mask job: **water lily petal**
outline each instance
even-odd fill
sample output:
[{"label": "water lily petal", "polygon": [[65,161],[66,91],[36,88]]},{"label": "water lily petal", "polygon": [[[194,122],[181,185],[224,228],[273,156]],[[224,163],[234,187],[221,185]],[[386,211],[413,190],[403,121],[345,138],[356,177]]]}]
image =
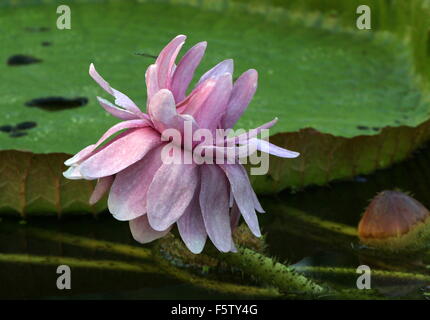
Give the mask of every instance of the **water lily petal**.
[{"label": "water lily petal", "polygon": [[173,164],[163,163],[156,173],[149,188],[147,198],[147,211],[150,224],[155,230],[164,230],[174,223],[180,218],[187,208],[194,195],[199,179],[197,166],[193,164]]},{"label": "water lily petal", "polygon": [[154,125],[157,130],[161,133],[168,128],[176,128],[178,125],[178,115],[174,99],[172,92],[167,89],[160,89],[151,99],[148,106],[148,112]]},{"label": "water lily petal", "polygon": [[84,178],[80,172],[80,168],[77,166],[70,166],[64,173],[63,171],[63,176],[68,179],[73,180],[85,179]]},{"label": "water lily petal", "polygon": [[108,101],[100,97],[97,97],[98,101],[100,104],[107,112],[116,117],[123,120],[130,120],[139,119],[139,117],[135,114],[127,110],[121,109],[114,105]]},{"label": "water lily petal", "polygon": [[235,144],[242,142],[246,142],[246,140],[248,140],[257,136],[262,130],[271,128],[271,127],[275,125],[278,120],[278,118],[274,118],[274,119],[256,128],[250,130],[246,132],[230,138],[226,138],[225,143],[226,145]]},{"label": "water lily petal", "polygon": [[113,88],[112,89],[115,99],[115,104],[116,104],[124,108],[137,115],[143,116],[143,114],[136,104],[127,96],[124,94]]},{"label": "water lily petal", "polygon": [[178,112],[182,114],[188,114],[193,116],[197,115],[199,111],[202,107],[206,101],[208,97],[215,88],[216,82],[214,79],[208,79],[200,85],[186,98],[186,102],[177,106]]},{"label": "water lily petal", "polygon": [[229,202],[228,183],[224,173],[217,165],[201,165],[201,176],[200,205],[205,226],[208,235],[211,240],[218,249],[223,252],[229,252],[232,247],[232,238],[229,213]]},{"label": "water lily petal", "polygon": [[191,115],[183,114],[179,114],[177,111],[172,92],[166,89],[162,89],[154,95],[150,102],[148,106],[148,111],[155,127],[162,135],[165,129],[177,129],[181,134],[184,130],[185,121],[189,121],[191,126],[191,130],[197,130],[197,124],[195,120]]},{"label": "water lily petal", "polygon": [[[127,129],[148,127],[151,123],[147,120],[141,119],[137,119],[139,120],[134,120],[124,121],[117,124],[112,127],[106,131],[96,144],[91,145],[86,147],[75,155],[64,162],[65,165],[69,166],[77,164],[82,161],[86,159],[93,154],[96,148],[98,147],[110,137],[115,134],[123,130]],[[121,137],[117,136],[115,139],[110,142],[111,143]]]},{"label": "water lily petal", "polygon": [[140,116],[143,114],[134,102],[128,97],[126,95],[111,87],[108,82],[104,80],[96,70],[93,64],[91,62],[89,72],[90,76],[108,93],[115,97],[115,103],[120,106],[135,114]]},{"label": "water lily petal", "polygon": [[89,200],[90,205],[92,205],[96,203],[103,197],[106,192],[108,192],[111,187],[114,180],[114,176],[107,176],[109,177],[104,177],[99,179],[93,192]]},{"label": "water lily petal", "polygon": [[156,64],[151,64],[148,68],[145,74],[145,77],[147,89],[147,106],[148,104],[151,99],[160,89],[158,82],[158,69]]},{"label": "water lily petal", "polygon": [[143,244],[151,242],[164,236],[171,230],[169,228],[163,231],[157,231],[151,228],[149,224],[147,215],[142,215],[135,219],[129,221],[129,224],[132,235],[135,240]]},{"label": "water lily petal", "polygon": [[105,91],[113,96],[114,94],[108,82],[104,80],[96,70],[94,65],[95,64],[91,63],[89,69],[89,74]]},{"label": "water lily petal", "polygon": [[[199,146],[205,155],[204,158],[211,158],[216,159],[216,163],[227,163],[229,164],[238,163],[239,159],[247,157],[257,151],[257,141],[246,141],[247,144],[242,145],[238,146],[223,147],[214,145],[203,145]],[[206,155],[211,155],[211,157],[207,156]]]},{"label": "water lily petal", "polygon": [[248,139],[249,143],[255,143],[257,149],[263,152],[272,154],[273,155],[284,158],[294,158],[299,157],[300,153],[293,151],[288,150],[275,145],[267,141],[255,138],[253,138],[249,140]]},{"label": "water lily petal", "polygon": [[131,165],[141,159],[150,151],[161,143],[160,136],[156,131],[149,127],[143,128],[131,129],[127,134],[104,147],[89,158],[80,164],[80,170],[83,176],[88,179],[95,179],[115,174]]},{"label": "water lily petal", "polygon": [[226,164],[227,165],[219,165],[225,172],[230,184],[235,200],[240,211],[245,221],[255,236],[260,237],[261,235],[257,216],[255,212],[254,206],[253,193],[252,187],[245,169],[242,165],[238,164],[234,164],[230,165]]},{"label": "water lily petal", "polygon": [[172,78],[171,85],[171,89],[174,95],[176,101],[182,101],[185,97],[186,91],[194,75],[194,73],[202,58],[204,54],[205,50],[207,46],[207,42],[200,42],[191,48],[183,57],[179,63],[176,69]]},{"label": "water lily petal", "polygon": [[147,212],[147,192],[156,172],[162,164],[161,157],[161,150],[164,144],[154,149],[142,159],[117,174],[109,194],[108,203],[109,210],[117,220],[124,221],[131,220],[144,214]]},{"label": "water lily petal", "polygon": [[158,56],[155,64],[157,65],[158,69],[158,81],[160,89],[166,88],[170,88],[170,81],[174,67],[174,63],[179,52],[185,41],[186,36],[182,35],[179,35],[172,40],[160,53]]},{"label": "water lily petal", "polygon": [[232,128],[241,116],[247,107],[249,103],[253,97],[257,88],[258,74],[256,70],[250,69],[242,74],[235,82],[232,90],[226,113],[223,118],[223,128]]},{"label": "water lily petal", "polygon": [[225,73],[216,79],[216,83],[213,89],[209,94],[203,105],[198,112],[194,117],[196,121],[201,128],[205,128],[213,131],[217,128],[220,121],[225,112],[231,92],[232,88],[232,75],[229,73]]},{"label": "water lily petal", "polygon": [[211,69],[204,74],[203,75],[200,79],[198,83],[199,84],[210,78],[217,78],[226,73],[228,73],[232,76],[234,68],[234,63],[232,59],[228,59],[219,63]]},{"label": "water lily petal", "polygon": [[189,250],[195,254],[202,252],[207,238],[207,235],[201,211],[199,201],[199,196],[198,192],[196,192],[193,199],[184,213],[177,221],[178,229],[181,237]]}]

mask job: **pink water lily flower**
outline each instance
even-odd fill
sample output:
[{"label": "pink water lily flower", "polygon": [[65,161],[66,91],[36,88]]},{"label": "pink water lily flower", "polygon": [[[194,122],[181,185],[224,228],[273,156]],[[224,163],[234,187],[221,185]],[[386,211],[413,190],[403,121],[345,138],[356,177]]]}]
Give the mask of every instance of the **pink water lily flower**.
[{"label": "pink water lily flower", "polygon": [[257,72],[252,69],[245,72],[232,84],[233,60],[224,60],[203,75],[187,97],[186,92],[206,48],[206,42],[198,43],[185,54],[176,66],[175,61],[186,37],[182,35],[175,38],[162,50],[157,59],[146,71],[147,99],[147,113],[143,113],[130,98],[110,86],[98,73],[91,63],[89,74],[104,90],[115,98],[115,105],[98,96],[98,101],[105,110],[123,121],[110,128],[96,143],[85,148],[64,163],[69,167],[64,176],[70,179],[99,180],[90,199],[90,204],[99,201],[105,193],[109,192],[108,209],[116,219],[129,222],[132,235],[138,242],[148,243],[167,234],[175,223],[186,246],[194,253],[201,253],[208,237],[221,252],[236,251],[232,238],[232,233],[241,215],[255,236],[261,236],[256,212],[264,212],[250,183],[246,170],[239,161],[241,157],[248,156],[252,147],[284,158],[294,158],[300,154],[272,145],[267,141],[258,139],[257,134],[263,129],[269,128],[275,124],[276,119],[257,128],[244,135],[233,137],[224,137],[221,144],[217,141],[192,144],[191,148],[186,148],[183,144],[175,146],[183,157],[199,146],[206,158],[211,156],[213,149],[226,158],[229,150],[237,151],[228,163],[196,163],[168,163],[164,160],[163,151],[170,142],[163,138],[167,129],[176,129],[183,135],[185,123],[191,123],[192,130],[203,128],[213,132],[219,129],[232,128],[247,107],[257,88]]}]

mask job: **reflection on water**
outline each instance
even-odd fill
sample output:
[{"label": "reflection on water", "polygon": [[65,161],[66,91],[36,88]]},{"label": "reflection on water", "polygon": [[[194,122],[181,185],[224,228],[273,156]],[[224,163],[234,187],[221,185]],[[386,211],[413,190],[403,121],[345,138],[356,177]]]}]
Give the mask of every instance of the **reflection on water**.
[{"label": "reflection on water", "polygon": [[[204,297],[210,299],[235,298],[230,295],[209,293],[205,290],[181,282],[175,279],[163,275],[117,270],[108,270],[89,268],[72,268],[72,290],[58,290],[56,286],[57,274],[55,265],[42,265],[26,263],[20,263],[0,262],[0,299],[32,298],[77,299],[97,299],[101,298],[112,299],[198,299]],[[79,217],[67,218],[60,221],[50,218],[33,218],[25,224],[17,220],[5,219],[0,223],[0,254],[26,254],[38,256],[48,256],[75,257],[80,259],[118,261],[133,263],[140,263],[139,259],[93,249],[84,248],[32,236],[27,228],[41,228],[52,231],[82,236],[93,239],[101,239],[137,247],[140,246],[131,238],[127,223],[118,222],[107,214],[97,219],[90,217]]]}]

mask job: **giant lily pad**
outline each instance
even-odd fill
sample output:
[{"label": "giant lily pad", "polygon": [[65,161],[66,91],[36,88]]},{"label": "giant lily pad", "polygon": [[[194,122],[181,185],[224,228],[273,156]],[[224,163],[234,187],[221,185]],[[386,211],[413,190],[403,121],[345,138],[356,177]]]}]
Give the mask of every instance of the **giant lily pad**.
[{"label": "giant lily pad", "polygon": [[[235,60],[235,77],[250,67],[259,70],[259,87],[255,98],[236,127],[246,129],[257,126],[276,117],[280,119],[271,132],[273,141],[287,148],[301,152],[301,157],[293,160],[271,159],[269,174],[264,177],[253,177],[254,185],[258,192],[275,192],[288,187],[302,187],[312,184],[324,184],[332,180],[370,172],[405,158],[430,136],[429,106],[425,80],[426,71],[419,68],[427,58],[425,44],[428,38],[425,10],[418,0],[408,7],[415,10],[414,20],[409,20],[408,11],[398,20],[409,33],[396,32],[402,26],[391,26],[387,18],[393,10],[393,1],[379,2],[373,11],[375,28],[369,31],[355,29],[355,2],[347,5],[337,0],[323,12],[317,0],[300,9],[297,1],[291,1],[291,8],[277,7],[270,2],[253,4],[231,1],[78,1],[71,3],[72,30],[56,29],[57,5],[54,1],[6,1],[2,6],[0,15],[2,38],[0,57],[4,64],[0,89],[1,126],[32,121],[37,127],[24,131],[0,132],[0,211],[17,211],[21,213],[91,211],[81,200],[89,196],[90,185],[86,182],[67,182],[61,176],[63,158],[92,143],[116,121],[98,106],[95,97],[105,95],[87,74],[89,63],[94,62],[101,74],[116,88],[126,93],[144,109],[146,98],[144,76],[146,68],[164,45],[177,34],[188,34],[187,48],[199,41],[208,40],[209,46],[197,77],[220,60],[230,58]],[[36,63],[21,65],[5,65],[10,57],[22,55]]]}]

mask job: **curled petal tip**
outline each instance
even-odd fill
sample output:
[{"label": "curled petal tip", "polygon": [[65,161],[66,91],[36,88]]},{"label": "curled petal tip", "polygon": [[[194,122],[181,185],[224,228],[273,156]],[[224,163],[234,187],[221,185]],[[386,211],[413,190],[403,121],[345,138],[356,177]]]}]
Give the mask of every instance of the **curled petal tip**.
[{"label": "curled petal tip", "polygon": [[89,70],[89,74],[93,79],[94,77],[95,76],[99,76],[99,75],[95,67],[94,63],[90,63]]},{"label": "curled petal tip", "polygon": [[233,74],[234,67],[234,63],[232,59],[228,59],[222,61],[215,66],[204,74],[199,80],[199,84],[210,78],[217,78],[224,74],[224,73],[228,73]]},{"label": "curled petal tip", "polygon": [[229,68],[228,74],[229,73],[231,73],[232,75],[234,68],[234,60],[232,59],[227,59],[226,58],[225,63]]},{"label": "curled petal tip", "polygon": [[112,95],[114,95],[114,93],[108,82],[102,78],[95,68],[94,64],[92,63],[91,62],[89,69],[89,74],[105,91]]},{"label": "curled petal tip", "polygon": [[151,242],[166,235],[170,231],[170,227],[166,230],[162,231],[157,231],[151,228],[149,224],[147,215],[144,215],[130,221],[129,224],[132,235],[134,239],[138,242],[143,244]]},{"label": "curled petal tip", "polygon": [[158,103],[161,102],[156,99],[161,99],[161,101],[165,101],[165,99],[171,99],[171,102],[174,106],[174,100],[173,93],[168,89],[161,89],[154,95],[153,100],[154,98],[154,104],[156,104],[155,102],[158,101]]},{"label": "curled petal tip", "polygon": [[207,47],[207,42],[205,41],[203,41],[198,43],[193,47],[195,48],[202,51],[203,52],[202,57],[204,53],[205,52]]},{"label": "curled petal tip", "polygon": [[[285,149],[283,149],[281,153],[279,155],[275,153],[275,155],[280,156],[278,157],[289,158],[296,158],[300,156],[300,153],[298,152],[292,151]],[[271,153],[273,154],[272,151]]]},{"label": "curled petal tip", "polygon": [[110,103],[109,101],[101,97],[97,96],[96,97],[97,101],[101,104],[106,103]]},{"label": "curled petal tip", "polygon": [[73,164],[76,157],[74,156],[70,158],[65,161],[64,160],[64,165],[69,166],[71,166]]},{"label": "curled petal tip", "polygon": [[258,71],[255,69],[249,69],[244,73],[248,73],[255,77],[258,77]]},{"label": "curled petal tip", "polygon": [[203,248],[196,249],[187,247],[191,252],[192,253],[196,255],[201,253],[203,250]]},{"label": "curled petal tip", "polygon": [[204,51],[203,52],[205,51],[207,47],[207,42],[205,41],[203,41],[198,43],[193,47],[198,48],[202,48],[200,49]]},{"label": "curled petal tip", "polygon": [[257,86],[258,76],[258,72],[254,69],[250,69],[247,71],[251,76],[253,82],[252,85],[255,89]]},{"label": "curled petal tip", "polygon": [[164,95],[170,95],[172,94],[170,90],[165,88],[162,89],[161,88],[157,94]]},{"label": "curled petal tip", "polygon": [[78,168],[74,166],[72,166],[67,169],[67,170],[62,173],[65,178],[72,180],[78,180],[83,178],[83,177]]}]

